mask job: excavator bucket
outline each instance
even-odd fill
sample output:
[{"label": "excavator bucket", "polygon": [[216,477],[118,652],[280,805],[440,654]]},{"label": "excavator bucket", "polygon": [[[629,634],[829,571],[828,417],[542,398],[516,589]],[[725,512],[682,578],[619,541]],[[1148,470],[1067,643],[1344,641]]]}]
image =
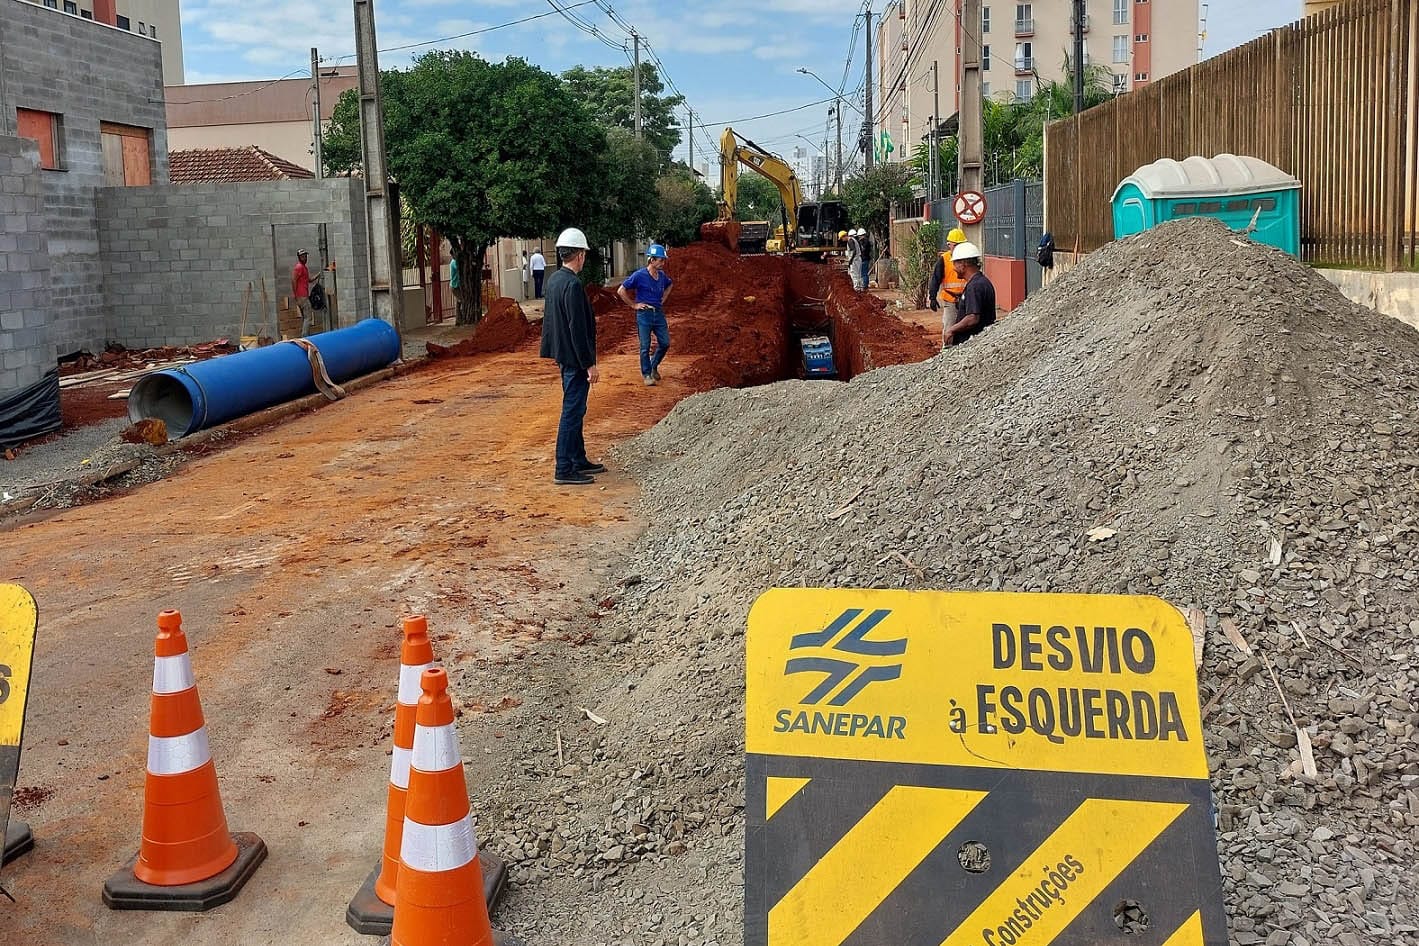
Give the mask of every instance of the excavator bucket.
[{"label": "excavator bucket", "polygon": [[706,242],[718,243],[727,246],[731,251],[738,252],[741,227],[737,220],[719,220],[703,224],[700,230],[700,239]]}]

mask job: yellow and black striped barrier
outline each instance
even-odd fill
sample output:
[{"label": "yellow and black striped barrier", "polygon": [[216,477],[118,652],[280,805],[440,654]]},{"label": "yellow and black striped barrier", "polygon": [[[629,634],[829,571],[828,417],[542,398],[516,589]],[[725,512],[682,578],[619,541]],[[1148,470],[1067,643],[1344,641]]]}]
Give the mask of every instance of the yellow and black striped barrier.
[{"label": "yellow and black striped barrier", "polygon": [[28,850],[33,844],[28,825],[18,822],[12,824],[9,819],[12,797],[17,777],[38,610],[33,598],[24,588],[13,584],[0,584],[0,838],[3,842],[0,864],[7,862]]},{"label": "yellow and black striped barrier", "polygon": [[746,647],[746,946],[1101,946],[1226,946],[1227,935],[1190,630],[1178,610],[1151,597],[777,589],[762,595],[751,612]]}]

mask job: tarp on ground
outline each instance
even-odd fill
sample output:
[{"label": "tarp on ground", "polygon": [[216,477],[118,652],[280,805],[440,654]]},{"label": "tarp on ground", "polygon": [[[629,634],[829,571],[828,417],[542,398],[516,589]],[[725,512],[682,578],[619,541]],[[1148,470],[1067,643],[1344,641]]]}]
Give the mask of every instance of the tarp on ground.
[{"label": "tarp on ground", "polygon": [[0,447],[5,447],[59,430],[61,423],[59,374],[57,367],[45,374],[40,381],[15,391],[0,392]]}]

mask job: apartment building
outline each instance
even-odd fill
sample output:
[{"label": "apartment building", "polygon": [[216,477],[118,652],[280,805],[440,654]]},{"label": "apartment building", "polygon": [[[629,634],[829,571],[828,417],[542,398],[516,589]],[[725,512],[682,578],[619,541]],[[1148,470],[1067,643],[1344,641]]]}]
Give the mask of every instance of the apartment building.
[{"label": "apartment building", "polygon": [[26,0],[33,3],[70,15],[101,22],[157,40],[161,45],[163,74],[164,82],[169,85],[181,85],[184,81],[184,67],[179,0]]},{"label": "apartment building", "polygon": [[[959,109],[959,51],[966,35],[959,14],[962,0],[897,0],[885,10],[879,25],[875,82],[877,127],[891,135],[896,148],[893,159],[907,160],[926,134],[933,114],[947,119]],[[1124,93],[1198,62],[1200,45],[1198,0],[1087,0],[1084,23],[1085,63],[1107,65],[1115,91]],[[1037,0],[1023,4],[984,0],[981,26],[983,95],[998,101],[1028,101],[1041,81],[1065,79],[1073,52],[1072,0]]]}]

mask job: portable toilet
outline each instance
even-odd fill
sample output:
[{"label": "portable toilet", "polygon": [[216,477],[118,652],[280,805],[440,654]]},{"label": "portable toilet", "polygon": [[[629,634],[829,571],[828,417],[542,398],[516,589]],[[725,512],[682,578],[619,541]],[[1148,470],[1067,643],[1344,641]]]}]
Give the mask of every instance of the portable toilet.
[{"label": "portable toilet", "polygon": [[1257,157],[1222,154],[1210,159],[1195,155],[1184,160],[1162,159],[1140,168],[1120,183],[1111,200],[1115,239],[1141,232],[1168,220],[1199,216],[1216,218],[1234,230],[1243,231],[1256,221],[1250,238],[1299,257],[1300,245],[1300,180]]}]

